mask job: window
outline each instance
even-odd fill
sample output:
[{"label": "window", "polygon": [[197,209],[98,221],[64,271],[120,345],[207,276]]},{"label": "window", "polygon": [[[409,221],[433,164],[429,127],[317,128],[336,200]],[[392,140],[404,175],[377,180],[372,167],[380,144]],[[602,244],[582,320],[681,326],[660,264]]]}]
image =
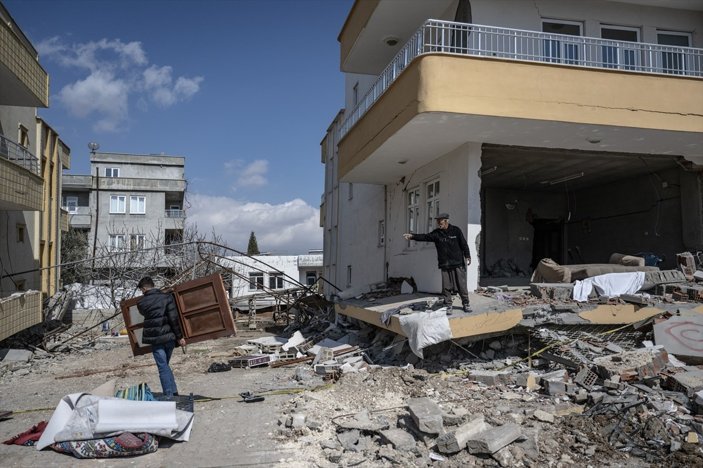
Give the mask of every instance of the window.
[{"label": "window", "polygon": [[314,285],[317,280],[317,273],[314,271],[310,271],[306,272],[306,285],[309,286]]},{"label": "window", "polygon": [[18,144],[24,148],[29,148],[30,144],[29,133],[28,129],[23,125],[19,124],[18,133]]},{"label": "window", "polygon": [[20,223],[16,224],[16,235],[17,243],[23,243],[25,242],[26,234],[26,225],[24,224],[18,224]]},{"label": "window", "polygon": [[263,289],[264,279],[262,272],[253,272],[249,274],[249,290]]},{"label": "window", "polygon": [[419,214],[420,204],[419,206],[420,192],[420,188],[415,188],[408,191],[407,214],[407,231],[411,233],[417,232],[418,226]]},{"label": "window", "polygon": [[126,246],[126,235],[122,234],[111,234],[109,238],[109,251],[116,251],[125,250]]},{"label": "window", "polygon": [[635,28],[631,28],[619,26],[601,26],[601,37],[604,39],[615,40],[622,44],[602,45],[602,60],[605,67],[612,68],[635,69],[639,63],[637,52],[634,48],[627,47],[627,42],[639,42],[639,30]]},{"label": "window", "polygon": [[348,187],[349,187],[348,195],[348,199],[351,200],[353,199],[354,194],[353,187],[353,183],[349,183]]},{"label": "window", "polygon": [[270,273],[269,276],[269,288],[272,289],[282,289],[284,286],[283,275],[279,273]]},{"label": "window", "polygon": [[[579,59],[579,44],[571,41],[566,38],[560,39],[555,38],[553,39],[544,39],[543,43],[545,60],[549,62],[572,64],[578,63]],[[582,24],[578,22],[555,20],[543,20],[542,25],[543,32],[562,35],[577,36],[582,36]]]},{"label": "window", "polygon": [[385,243],[385,222],[384,220],[380,220],[378,224],[378,245],[382,247]]},{"label": "window", "polygon": [[130,196],[130,214],[145,214],[145,200],[146,200],[145,196]]},{"label": "window", "polygon": [[105,177],[115,178],[119,177],[119,168],[105,168]]},{"label": "window", "polygon": [[353,86],[352,93],[352,107],[356,107],[358,103],[358,90],[359,84],[358,82]]},{"label": "window", "polygon": [[440,180],[436,180],[426,184],[427,225],[426,223],[427,231],[425,232],[431,232],[434,228],[434,221],[439,212]]},{"label": "window", "polygon": [[686,67],[686,58],[683,52],[675,51],[676,47],[689,47],[691,42],[691,35],[687,33],[664,31],[657,31],[657,42],[661,45],[672,46],[670,51],[663,51],[661,54],[661,60],[662,70],[664,73],[681,74]]},{"label": "window", "polygon": [[130,250],[141,250],[145,248],[145,235],[143,234],[131,234],[130,237]]},{"label": "window", "polygon": [[110,195],[110,213],[126,213],[126,196],[122,195]]},{"label": "window", "polygon": [[351,265],[347,265],[347,285],[348,287],[351,286],[352,278],[352,267]]},{"label": "window", "polygon": [[70,213],[75,213],[77,212],[78,202],[78,197],[76,196],[66,196],[65,199],[64,206],[66,210]]}]

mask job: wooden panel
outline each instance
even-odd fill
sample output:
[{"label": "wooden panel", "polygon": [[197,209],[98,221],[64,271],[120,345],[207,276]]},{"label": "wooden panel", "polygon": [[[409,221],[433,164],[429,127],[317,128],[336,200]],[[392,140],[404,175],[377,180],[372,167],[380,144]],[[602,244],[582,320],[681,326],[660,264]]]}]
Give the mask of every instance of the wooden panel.
[{"label": "wooden panel", "polygon": [[[182,331],[187,344],[236,334],[236,330],[222,278],[218,273],[210,276],[183,283],[173,288],[173,292],[179,316]],[[139,296],[128,300],[122,301],[121,308],[132,350],[134,356],[151,353],[151,346],[142,343],[143,322],[144,318],[138,311],[137,304],[143,296]]]},{"label": "wooden panel", "polygon": [[236,331],[222,277],[218,273],[207,277],[201,278],[178,285],[173,290],[180,315],[186,341],[192,343],[236,334]]}]

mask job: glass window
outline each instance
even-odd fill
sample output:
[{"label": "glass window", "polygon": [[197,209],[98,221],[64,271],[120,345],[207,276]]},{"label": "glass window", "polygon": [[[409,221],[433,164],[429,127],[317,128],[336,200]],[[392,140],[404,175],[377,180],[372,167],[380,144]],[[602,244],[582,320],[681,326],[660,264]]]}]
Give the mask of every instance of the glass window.
[{"label": "glass window", "polygon": [[252,290],[263,289],[264,279],[262,272],[253,272],[249,274],[249,289]]},{"label": "glass window", "polygon": [[105,177],[109,177],[113,178],[119,177],[119,168],[105,168]]},{"label": "glass window", "polygon": [[25,242],[26,234],[26,225],[24,224],[18,224],[20,223],[16,224],[16,238],[18,243],[23,243]]},{"label": "glass window", "polygon": [[78,197],[74,196],[66,196],[64,206],[66,210],[70,213],[74,213],[77,212],[78,202]]},{"label": "glass window", "polygon": [[426,194],[427,218],[426,222],[427,232],[434,230],[434,221],[439,212],[439,206],[440,184],[439,180],[430,182],[426,186]]},{"label": "glass window", "polygon": [[306,285],[310,286],[311,285],[315,284],[317,280],[317,276],[316,272],[312,271],[308,271],[310,272],[306,272]]},{"label": "glass window", "polygon": [[118,235],[111,234],[109,240],[109,249],[112,251],[116,251],[125,250],[126,246],[126,235],[122,234],[116,234]]},{"label": "glass window", "polygon": [[415,188],[408,191],[407,204],[407,231],[411,233],[416,233],[418,228],[419,214],[420,204],[419,206],[420,192],[420,188]]},{"label": "glass window", "polygon": [[143,234],[134,234],[130,235],[130,250],[140,250],[144,249],[145,245],[145,235]]},{"label": "glass window", "polygon": [[110,195],[110,213],[126,213],[126,195]]},{"label": "glass window", "polygon": [[[558,63],[576,64],[579,60],[579,43],[568,38],[559,39],[554,38],[543,40],[544,54],[546,61]],[[568,36],[581,36],[582,24],[577,22],[554,20],[543,20],[542,25],[543,32]]]},{"label": "glass window", "polygon": [[677,32],[663,31],[657,32],[657,42],[661,45],[672,46],[670,51],[665,51],[661,52],[661,61],[662,71],[665,73],[678,74],[682,74],[686,67],[686,57],[682,51],[677,51],[675,47],[689,47],[691,39],[690,34]]},{"label": "glass window", "polygon": [[130,196],[130,214],[145,214],[145,196]]},{"label": "glass window", "polygon": [[[634,69],[639,65],[638,54],[636,50],[626,44],[602,45],[602,60],[605,67],[612,68]],[[601,26],[601,37],[607,39],[625,43],[630,42],[638,42],[639,38],[639,30],[635,28],[630,28],[618,26]]]},{"label": "glass window", "polygon": [[284,286],[283,275],[279,273],[270,273],[269,276],[269,288],[272,289],[282,289]]}]

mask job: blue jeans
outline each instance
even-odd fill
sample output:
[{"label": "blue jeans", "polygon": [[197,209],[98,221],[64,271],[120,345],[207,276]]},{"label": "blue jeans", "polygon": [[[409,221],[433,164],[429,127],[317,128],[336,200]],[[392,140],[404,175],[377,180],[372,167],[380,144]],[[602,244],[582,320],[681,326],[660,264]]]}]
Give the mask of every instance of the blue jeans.
[{"label": "blue jeans", "polygon": [[160,345],[152,345],[152,353],[157,366],[158,371],[163,393],[166,396],[172,396],[178,392],[174,376],[169,364],[172,353],[175,347],[175,341]]}]

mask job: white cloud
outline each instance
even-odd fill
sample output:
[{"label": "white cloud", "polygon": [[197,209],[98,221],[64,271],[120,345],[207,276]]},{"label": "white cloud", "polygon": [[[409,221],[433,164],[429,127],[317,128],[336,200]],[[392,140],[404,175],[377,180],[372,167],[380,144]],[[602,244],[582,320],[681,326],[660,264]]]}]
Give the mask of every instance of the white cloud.
[{"label": "white cloud", "polygon": [[255,188],[263,186],[268,183],[267,174],[269,164],[267,160],[258,159],[246,164],[241,160],[231,160],[224,163],[225,172],[230,175],[235,175],[235,180],[232,186],[233,191],[239,188]]},{"label": "white cloud", "polygon": [[174,77],[172,66],[164,66],[150,65],[141,41],[125,42],[118,39],[93,41],[75,44],[68,44],[59,37],[52,37],[38,43],[37,48],[42,58],[55,61],[62,66],[86,75],[64,86],[58,93],[59,102],[64,105],[73,116],[80,118],[92,117],[96,119],[95,130],[102,131],[119,131],[129,119],[129,107],[130,99],[134,100],[140,110],[148,111],[148,102],[152,102],[163,108],[169,107],[190,98],[199,92],[203,77]]},{"label": "white cloud", "polygon": [[72,115],[83,118],[93,114],[99,115],[93,128],[98,131],[116,131],[122,123],[126,120],[128,112],[128,86],[123,80],[116,78],[108,72],[97,71],[89,75],[84,79],[65,86],[61,90],[58,95],[58,99],[69,111]]},{"label": "white cloud", "polygon": [[296,199],[276,205],[265,203],[242,201],[227,197],[206,195],[191,193],[188,197],[190,204],[187,214],[188,224],[197,225],[199,233],[208,234],[212,232],[220,236],[229,247],[242,251],[246,251],[249,235],[253,230],[257,238],[259,250],[279,254],[305,254],[311,249],[318,249],[322,247],[322,230],[319,226],[319,209],[311,206],[300,199]]}]

